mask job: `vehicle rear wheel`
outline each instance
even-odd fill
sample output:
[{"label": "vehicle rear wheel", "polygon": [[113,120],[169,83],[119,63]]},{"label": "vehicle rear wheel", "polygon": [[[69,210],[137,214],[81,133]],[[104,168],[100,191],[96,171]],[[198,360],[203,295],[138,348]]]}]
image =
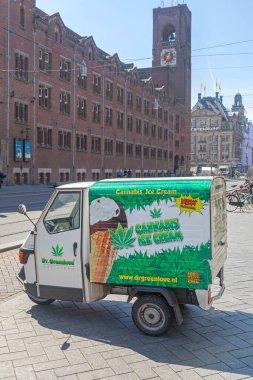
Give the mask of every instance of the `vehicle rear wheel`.
[{"label": "vehicle rear wheel", "polygon": [[236,210],[239,205],[239,202],[238,197],[234,194],[228,194],[226,198],[227,198],[227,210],[228,212],[232,212]]},{"label": "vehicle rear wheel", "polygon": [[54,299],[45,299],[38,297],[35,296],[30,294],[31,293],[27,293],[28,297],[35,303],[39,305],[48,305],[55,301]]},{"label": "vehicle rear wheel", "polygon": [[172,323],[174,317],[174,313],[172,308],[168,304],[161,296],[154,295],[148,294],[150,295],[143,295],[138,298],[133,305],[132,312],[132,318],[137,328],[143,332],[148,335],[154,336],[158,336],[162,334],[169,328]]}]

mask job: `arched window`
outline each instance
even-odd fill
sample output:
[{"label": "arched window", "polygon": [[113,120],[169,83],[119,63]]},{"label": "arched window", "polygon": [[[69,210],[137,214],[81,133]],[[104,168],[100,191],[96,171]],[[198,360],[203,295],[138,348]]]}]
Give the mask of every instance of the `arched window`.
[{"label": "arched window", "polygon": [[162,39],[165,42],[175,42],[176,40],[176,34],[175,27],[173,25],[169,24],[170,25],[166,25],[163,30]]},{"label": "arched window", "polygon": [[20,6],[20,13],[19,17],[20,15],[19,19],[20,17],[19,23],[20,21],[20,25],[23,29],[25,26],[25,12],[24,3],[25,2],[21,1]]},{"label": "arched window", "polygon": [[90,46],[88,52],[88,57],[89,61],[93,61],[94,59],[94,51],[92,46]]},{"label": "arched window", "polygon": [[60,26],[57,24],[56,23],[54,30],[54,37],[56,42],[62,43],[62,35]]}]

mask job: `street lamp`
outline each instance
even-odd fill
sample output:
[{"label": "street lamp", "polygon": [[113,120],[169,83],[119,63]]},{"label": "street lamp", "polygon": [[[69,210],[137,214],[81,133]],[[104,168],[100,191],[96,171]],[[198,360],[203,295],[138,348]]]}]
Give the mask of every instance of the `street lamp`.
[{"label": "street lamp", "polygon": [[87,77],[87,67],[85,62],[83,58],[80,68],[80,73],[82,78]]},{"label": "street lamp", "polygon": [[[72,180],[75,181],[75,154],[76,134],[76,47],[74,48],[73,63],[74,68],[73,73],[73,113],[72,134],[72,140],[73,138],[72,147],[73,145],[72,152]],[[86,77],[87,77],[87,67],[85,62],[83,58],[81,65],[80,66],[80,74],[82,79]]]},{"label": "street lamp", "polygon": [[[157,152],[158,146],[158,139],[157,135],[158,133],[157,124],[156,126],[156,136],[155,140],[156,150],[155,165],[155,169],[156,175],[157,177],[158,170],[158,166],[157,168],[158,164],[157,160],[158,150]],[[155,112],[155,119],[158,120],[158,114],[159,106],[158,99],[155,98],[154,100],[153,109]]]}]

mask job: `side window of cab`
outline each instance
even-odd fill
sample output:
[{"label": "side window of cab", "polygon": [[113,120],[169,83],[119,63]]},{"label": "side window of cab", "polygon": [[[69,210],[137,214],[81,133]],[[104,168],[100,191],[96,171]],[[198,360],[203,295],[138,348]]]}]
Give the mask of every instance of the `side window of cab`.
[{"label": "side window of cab", "polygon": [[59,192],[55,198],[48,211],[43,221],[44,225],[46,229],[49,234],[53,234],[61,232],[64,232],[80,228],[80,192],[74,191],[76,192]]}]

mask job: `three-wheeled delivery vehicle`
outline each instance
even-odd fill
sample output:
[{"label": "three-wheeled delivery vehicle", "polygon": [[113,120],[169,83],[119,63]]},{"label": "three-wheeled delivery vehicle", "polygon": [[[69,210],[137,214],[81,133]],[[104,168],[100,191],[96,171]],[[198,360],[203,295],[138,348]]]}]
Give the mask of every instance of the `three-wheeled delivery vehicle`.
[{"label": "three-wheeled delivery vehicle", "polygon": [[[110,294],[119,294],[128,295],[128,301],[137,298],[133,305],[132,312],[133,321],[140,330],[149,335],[159,335],[166,331],[175,316],[177,324],[181,324],[183,319],[179,304],[195,304],[207,310],[222,294],[225,288],[223,280],[223,268],[226,258],[227,243],[226,238],[226,217],[225,184],[223,177],[198,177],[182,178],[116,179],[70,184],[57,187],[34,227],[19,251],[19,258],[23,266],[18,276],[28,296],[37,304],[48,304],[57,299],[89,303],[103,298]],[[25,205],[19,205],[19,212],[26,214]],[[216,277],[215,294],[213,285]]]}]

